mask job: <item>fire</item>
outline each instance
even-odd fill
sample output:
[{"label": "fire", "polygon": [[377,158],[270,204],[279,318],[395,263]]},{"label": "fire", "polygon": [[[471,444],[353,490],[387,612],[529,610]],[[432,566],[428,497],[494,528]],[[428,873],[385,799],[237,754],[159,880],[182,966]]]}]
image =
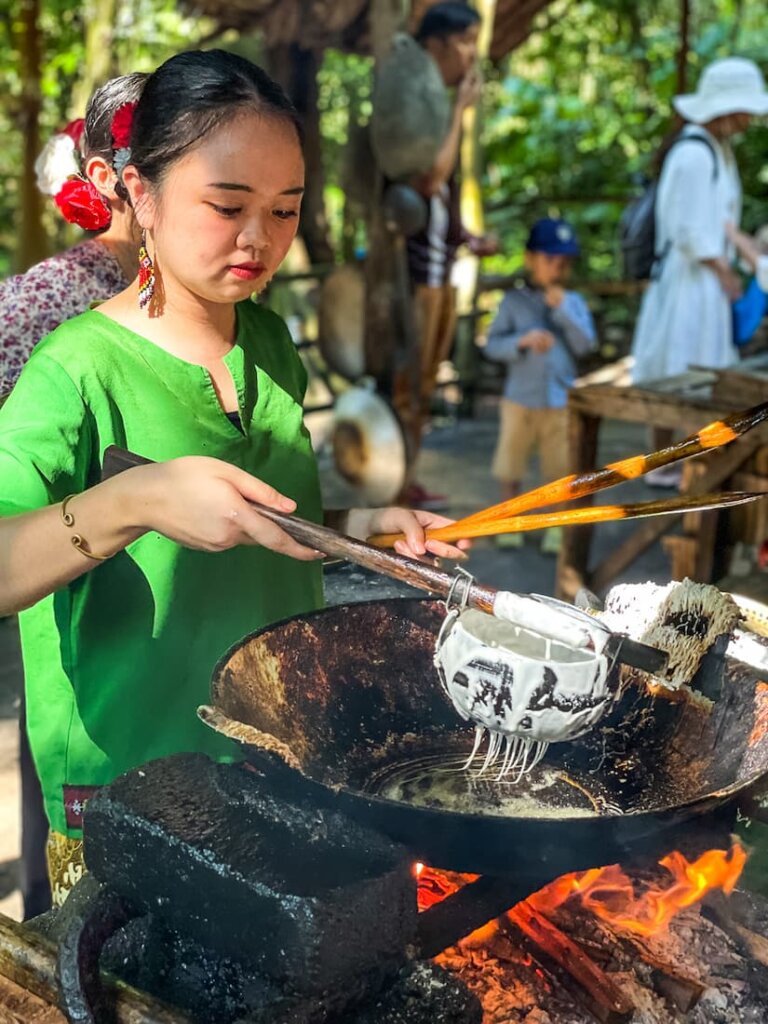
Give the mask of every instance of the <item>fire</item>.
[{"label": "fire", "polygon": [[[678,912],[697,903],[711,890],[720,889],[730,896],[746,864],[747,855],[740,843],[734,843],[730,850],[709,850],[692,862],[675,850],[658,862],[672,877],[666,885],[650,885],[638,894],[631,879],[616,865],[563,875],[527,899],[528,906],[542,914],[550,915],[568,900],[577,898],[585,909],[612,926],[644,936],[656,935],[664,931]],[[414,869],[418,884],[418,908],[423,912],[464,886],[479,876],[438,871],[418,863]],[[490,923],[466,938],[472,946],[493,936],[496,926],[494,921]]]},{"label": "fire", "polygon": [[475,881],[480,876],[472,874],[462,874],[445,871],[437,871],[418,861],[414,866],[414,874],[417,880],[417,905],[419,911],[425,911],[454,893],[464,885]]},{"label": "fire", "polygon": [[681,853],[676,850],[658,862],[671,876],[671,882],[662,886],[650,886],[637,896],[630,878],[616,865],[563,876],[530,897],[528,903],[541,913],[550,914],[571,897],[577,897],[584,908],[610,925],[648,937],[663,932],[677,913],[699,901],[710,891],[718,888],[729,894],[733,891],[746,863],[747,855],[741,844],[735,843],[730,851],[709,850],[692,863]]}]

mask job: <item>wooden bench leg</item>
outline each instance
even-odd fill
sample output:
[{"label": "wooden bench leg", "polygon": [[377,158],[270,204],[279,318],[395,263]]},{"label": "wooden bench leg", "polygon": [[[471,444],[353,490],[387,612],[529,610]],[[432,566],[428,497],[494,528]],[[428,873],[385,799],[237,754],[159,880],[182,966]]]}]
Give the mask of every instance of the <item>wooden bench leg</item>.
[{"label": "wooden bench leg", "polygon": [[[588,565],[592,533],[592,526],[567,527],[564,531],[563,541],[558,560],[556,580],[556,596],[564,600],[572,600],[581,588],[589,585]],[[588,472],[596,467],[597,449],[600,419],[569,408],[569,446],[572,471],[576,473]],[[587,500],[573,504],[588,504]]]}]

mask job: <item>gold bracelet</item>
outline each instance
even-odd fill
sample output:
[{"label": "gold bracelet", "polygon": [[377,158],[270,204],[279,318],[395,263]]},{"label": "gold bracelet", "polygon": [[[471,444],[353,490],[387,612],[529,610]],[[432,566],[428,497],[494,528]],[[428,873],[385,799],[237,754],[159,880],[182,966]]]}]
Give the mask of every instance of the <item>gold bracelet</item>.
[{"label": "gold bracelet", "polygon": [[[87,543],[79,533],[74,533],[71,537],[72,544],[81,554],[90,559],[97,561],[107,561],[111,556],[104,556],[93,553],[87,548]],[[64,525],[69,528],[75,527],[75,520],[73,514],[67,510],[67,503],[77,495],[71,494],[64,498],[61,504],[61,515]]]}]

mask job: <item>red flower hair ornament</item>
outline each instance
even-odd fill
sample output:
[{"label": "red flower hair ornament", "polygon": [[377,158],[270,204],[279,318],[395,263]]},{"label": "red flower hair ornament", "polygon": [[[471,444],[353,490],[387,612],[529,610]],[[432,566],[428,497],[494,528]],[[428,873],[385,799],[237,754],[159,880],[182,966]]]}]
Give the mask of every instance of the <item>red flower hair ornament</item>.
[{"label": "red flower hair ornament", "polygon": [[[98,231],[107,228],[111,221],[111,209],[106,199],[81,172],[79,148],[85,125],[84,119],[77,119],[70,122],[46,144],[35,165],[38,186],[43,193],[51,195],[66,221],[75,224],[88,231]],[[111,127],[111,132],[114,155],[113,165],[119,177],[130,158],[130,135],[136,103],[125,103],[115,111]]]},{"label": "red flower hair ornament", "polygon": [[66,181],[54,197],[55,202],[67,222],[75,224],[88,231],[97,231],[108,227],[111,221],[111,210],[106,200],[90,181],[78,177],[74,177]]}]

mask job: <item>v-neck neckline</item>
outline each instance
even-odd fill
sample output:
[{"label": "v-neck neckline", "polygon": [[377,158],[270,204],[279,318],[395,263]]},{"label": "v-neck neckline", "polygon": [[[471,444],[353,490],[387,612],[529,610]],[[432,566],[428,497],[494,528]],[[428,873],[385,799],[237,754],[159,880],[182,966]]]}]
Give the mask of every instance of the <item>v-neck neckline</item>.
[{"label": "v-neck neckline", "polygon": [[[237,426],[229,417],[217,394],[210,371],[204,365],[188,360],[169,351],[145,336],[94,308],[88,311],[99,316],[107,325],[111,325],[129,339],[142,358],[152,370],[162,376],[167,372],[169,366],[193,379],[198,386],[202,384],[210,405],[215,407],[223,427],[239,438],[246,437],[253,414],[246,415],[245,401],[246,393],[244,338],[245,324],[236,304],[235,337],[231,348],[221,359],[231,375],[237,398],[238,408],[230,412],[238,413],[241,426]],[[253,367],[257,376],[256,391],[254,398],[254,410],[259,397],[258,366]]]}]

